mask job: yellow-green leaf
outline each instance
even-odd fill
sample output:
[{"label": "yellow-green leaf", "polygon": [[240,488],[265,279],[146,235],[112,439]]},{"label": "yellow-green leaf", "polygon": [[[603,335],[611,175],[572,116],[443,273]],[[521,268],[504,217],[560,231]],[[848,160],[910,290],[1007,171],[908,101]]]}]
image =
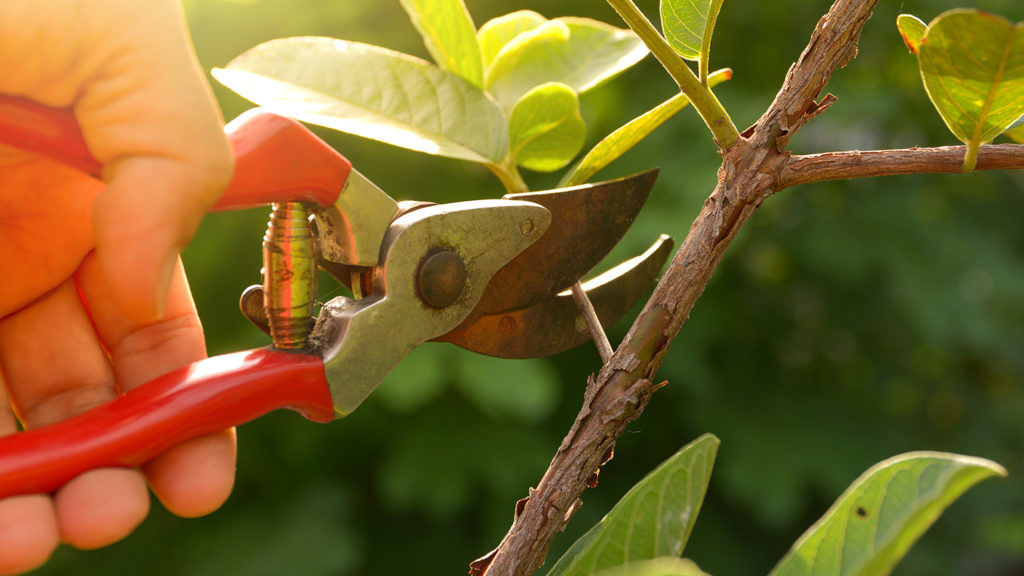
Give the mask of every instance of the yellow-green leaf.
[{"label": "yellow-green leaf", "polygon": [[601,22],[584,18],[565,17],[548,21],[515,37],[497,55],[486,73],[485,88],[506,110],[511,109],[523,94],[542,84],[550,82],[561,82],[571,87],[578,94],[582,94],[633,65],[647,54],[647,49],[631,30],[617,28]]},{"label": "yellow-green leaf", "polygon": [[678,557],[682,554],[702,505],[720,441],[714,436],[707,434],[690,443],[635,485],[599,523],[573,544],[551,569],[546,576],[589,576],[601,570],[625,565],[632,567],[634,562],[654,559],[666,556]]},{"label": "yellow-green leaf", "polygon": [[663,31],[668,42],[677,53],[685,59],[695,61],[706,60],[714,28],[723,0],[660,0],[660,10]]},{"label": "yellow-green leaf", "polygon": [[534,171],[549,172],[562,168],[578,154],[585,142],[586,126],[580,113],[578,96],[569,86],[559,83],[547,83],[535,88],[520,98],[512,110],[509,122],[510,152],[517,165]]},{"label": "yellow-green leaf", "polygon": [[1006,476],[1006,470],[998,464],[984,459],[934,452],[916,452],[895,457],[877,464],[858,478],[816,524],[811,527],[772,571],[770,576],[887,576],[909,549],[951,503],[976,483],[993,476]]},{"label": "yellow-green leaf", "polygon": [[423,38],[425,46],[437,64],[441,67],[456,74],[477,87],[483,87],[483,64],[474,24],[463,0],[400,0],[412,22]]},{"label": "yellow-green leaf", "polygon": [[973,171],[978,148],[1010,128],[1024,113],[1024,23],[1015,25],[1000,16],[976,10],[952,10],[941,15],[931,22],[920,44],[918,56],[921,73],[928,95],[950,130],[969,147],[963,171]]},{"label": "yellow-green leaf", "polygon": [[927,30],[927,24],[913,15],[905,14],[900,14],[897,19],[897,27],[909,51],[913,54],[917,54],[922,40]]},{"label": "yellow-green leaf", "polygon": [[485,69],[489,67],[502,49],[523,32],[528,32],[547,22],[546,18],[536,12],[528,10],[521,10],[492,19],[485,23],[480,29],[477,34]]},{"label": "yellow-green leaf", "polygon": [[[679,93],[640,116],[632,120],[607,136],[591,149],[586,155],[560,182],[559,186],[573,186],[584,183],[596,173],[618,158],[641,141],[663,123],[689,104],[688,98],[684,94]],[[732,69],[722,69],[709,76],[709,86],[712,87],[732,77]]]},{"label": "yellow-green leaf", "polygon": [[255,103],[301,120],[417,151],[482,163],[500,163],[507,155],[508,138],[507,121],[503,111],[486,93],[458,76],[412,56],[370,45],[318,37],[303,37],[270,41],[253,48],[231,61],[225,69],[214,70],[214,75],[219,81]]},{"label": "yellow-green leaf", "polygon": [[644,560],[632,562],[597,572],[592,576],[709,576],[693,562],[687,559],[671,557],[661,557],[650,560]]},{"label": "yellow-green leaf", "polygon": [[1019,144],[1024,144],[1024,126],[1018,126],[1020,127],[1012,128],[1005,133],[1005,137],[1006,136],[1015,142]]}]

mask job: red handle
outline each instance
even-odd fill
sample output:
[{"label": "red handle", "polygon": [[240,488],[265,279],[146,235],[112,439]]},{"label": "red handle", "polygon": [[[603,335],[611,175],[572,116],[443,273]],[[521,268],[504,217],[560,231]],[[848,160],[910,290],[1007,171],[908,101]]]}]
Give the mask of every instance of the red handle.
[{"label": "red handle", "polygon": [[0,498],[20,494],[52,492],[80,473],[99,467],[136,467],[182,441],[245,423],[276,409],[289,408],[316,422],[329,422],[335,416],[321,358],[315,356],[260,349],[210,358],[197,362],[152,381],[108,403],[59,423],[0,438]]},{"label": "red handle", "polygon": [[[351,170],[351,163],[299,122],[261,109],[254,109],[242,114],[224,128],[235,155],[236,167],[232,181],[213,209],[218,210],[242,209],[274,202],[301,201],[326,206],[333,204],[341,191]],[[46,107],[27,99],[0,95],[0,141],[60,161],[98,178],[103,166],[90,153],[71,110]]]}]

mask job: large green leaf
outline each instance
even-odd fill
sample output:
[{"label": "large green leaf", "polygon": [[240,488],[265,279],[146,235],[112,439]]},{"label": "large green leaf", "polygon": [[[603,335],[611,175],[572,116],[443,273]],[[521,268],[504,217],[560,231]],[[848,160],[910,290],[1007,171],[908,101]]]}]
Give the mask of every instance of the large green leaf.
[{"label": "large green leaf", "polygon": [[256,46],[230,62],[226,68],[213,71],[219,81],[255,103],[301,120],[422,152],[484,163],[499,163],[507,154],[508,135],[505,114],[486,93],[459,77],[417,58],[371,45],[317,37],[302,37],[272,41]]},{"label": "large green leaf", "polygon": [[[591,149],[587,154],[560,182],[559,186],[573,186],[584,183],[591,177],[637,144],[663,123],[689,104],[689,100],[684,94],[679,93],[661,104],[629,122],[607,136]],[[709,86],[712,87],[732,77],[732,69],[723,69],[709,76]]]},{"label": "large green leaf", "polygon": [[660,0],[660,11],[663,31],[668,42],[679,55],[686,59],[695,61],[707,59],[715,23],[724,0]]},{"label": "large green leaf", "polygon": [[401,0],[401,4],[408,14],[412,22],[423,38],[425,45],[437,64],[441,67],[456,74],[476,86],[483,88],[483,67],[480,47],[478,43],[474,24],[463,0]]},{"label": "large green leaf", "polygon": [[505,109],[511,109],[521,96],[535,87],[550,82],[561,82],[573,88],[578,94],[582,94],[633,65],[647,55],[647,47],[629,30],[619,29],[598,21],[584,18],[566,17],[548,21],[515,37],[499,52],[486,72],[485,87]]},{"label": "large green leaf", "polygon": [[538,86],[520,98],[512,110],[509,123],[510,153],[518,165],[534,171],[548,172],[560,169],[569,163],[581,150],[586,136],[586,125],[580,113],[578,96],[568,85],[553,82]]},{"label": "large green leaf", "polygon": [[932,452],[917,452],[894,457],[871,468],[851,485],[821,519],[805,533],[769,576],[884,576],[890,573],[916,540],[922,535],[951,503],[977,482],[995,475],[1004,476],[1007,472],[1000,465],[984,459]]},{"label": "large green leaf", "polygon": [[973,170],[978,148],[1007,130],[1024,112],[1024,23],[1015,25],[1002,17],[976,10],[952,10],[941,15],[931,22],[921,43],[918,55],[921,72],[928,95],[951,131],[969,147],[963,171]]},{"label": "large green leaf", "polygon": [[714,435],[704,435],[682,449],[633,487],[601,521],[570,547],[549,572],[547,576],[586,576],[602,570],[641,560],[649,560],[665,556],[678,557],[682,554],[701,507],[720,442]]},{"label": "large green leaf", "polygon": [[913,15],[905,14],[900,14],[897,19],[897,27],[909,51],[913,54],[917,54],[921,43],[927,31],[927,24]]},{"label": "large green leaf", "polygon": [[495,18],[485,23],[478,31],[477,35],[485,67],[489,67],[500,52],[510,42],[522,33],[532,30],[545,23],[548,20],[538,13],[530,10],[521,10]]},{"label": "large green leaf", "polygon": [[637,561],[607,569],[594,574],[594,576],[709,576],[690,560],[672,557],[661,557],[654,559]]}]

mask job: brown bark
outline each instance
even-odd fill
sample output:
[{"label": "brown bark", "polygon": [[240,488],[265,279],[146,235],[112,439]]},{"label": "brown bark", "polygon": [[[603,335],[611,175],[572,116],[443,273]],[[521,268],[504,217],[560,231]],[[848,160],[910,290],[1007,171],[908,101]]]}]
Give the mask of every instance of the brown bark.
[{"label": "brown bark", "polygon": [[[717,184],[647,304],[618,349],[596,377],[589,380],[581,410],[536,489],[531,490],[529,499],[517,506],[516,520],[496,550],[476,564],[473,573],[491,576],[532,575],[544,562],[551,540],[568,524],[581,494],[627,425],[640,415],[658,385],[652,384],[668,345],[681,328],[733,239],[766,197],[789,186],[827,180],[928,172],[958,172],[963,161],[964,147],[835,153],[791,157],[785,150],[790,139],[802,125],[827,108],[835,100],[830,94],[815,102],[834,73],[856,55],[859,35],[878,0],[836,0],[828,13],[820,20],[799,60],[790,68],[782,87],[768,111],[731,147],[724,151]],[[979,169],[1024,168],[1024,146],[1006,145],[982,148]]]}]

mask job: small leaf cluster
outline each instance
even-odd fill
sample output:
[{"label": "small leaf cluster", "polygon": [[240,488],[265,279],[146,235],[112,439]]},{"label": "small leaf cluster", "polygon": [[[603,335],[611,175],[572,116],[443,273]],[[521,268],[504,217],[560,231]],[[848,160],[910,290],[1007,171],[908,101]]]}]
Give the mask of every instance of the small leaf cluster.
[{"label": "small leaf cluster", "polygon": [[579,96],[634,65],[648,53],[645,46],[632,32],[589,19],[570,17],[548,19],[533,11],[518,11],[490,20],[477,30],[462,0],[401,0],[435,63],[373,45],[319,37],[279,39],[256,46],[213,73],[221,82],[252,101],[298,119],[421,152],[487,164],[510,190],[526,189],[516,168],[547,172],[565,167],[583,148],[587,127],[580,113]]},{"label": "small leaf cluster", "polygon": [[1018,142],[1024,142],[1024,89],[1024,23],[1015,24],[997,15],[975,9],[958,9],[945,12],[928,24],[913,16],[904,14],[898,18],[897,26],[909,50],[917,55],[922,79],[929,98],[952,133],[967,145],[963,171],[970,172],[975,168],[979,148],[1004,133]]}]

